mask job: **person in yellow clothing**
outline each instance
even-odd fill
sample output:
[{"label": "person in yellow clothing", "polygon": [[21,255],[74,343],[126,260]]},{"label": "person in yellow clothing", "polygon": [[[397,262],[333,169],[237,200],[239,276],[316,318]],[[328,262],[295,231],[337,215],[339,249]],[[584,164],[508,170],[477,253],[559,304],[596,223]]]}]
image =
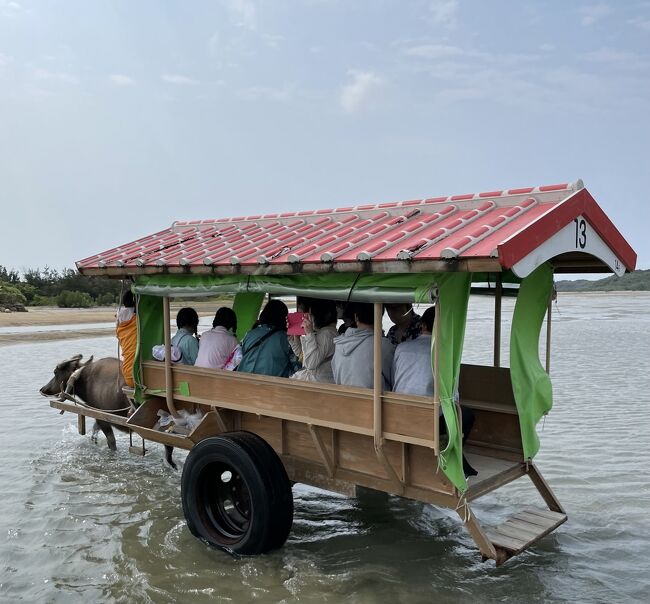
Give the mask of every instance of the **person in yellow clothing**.
[{"label": "person in yellow clothing", "polygon": [[135,309],[135,299],[132,291],[128,291],[123,294],[122,305],[117,312],[116,332],[120,347],[122,360],[121,369],[125,382],[130,387],[134,387],[133,366],[136,352],[137,342],[137,327]]}]

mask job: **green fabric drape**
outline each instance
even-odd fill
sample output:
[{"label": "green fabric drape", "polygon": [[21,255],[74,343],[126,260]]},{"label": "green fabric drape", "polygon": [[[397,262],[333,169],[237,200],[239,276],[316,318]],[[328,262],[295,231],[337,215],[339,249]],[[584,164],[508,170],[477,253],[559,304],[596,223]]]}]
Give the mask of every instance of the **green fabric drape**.
[{"label": "green fabric drape", "polygon": [[233,309],[237,316],[237,331],[236,336],[240,343],[244,336],[252,327],[258,317],[265,294],[254,292],[255,293],[239,292],[235,297],[233,305]]},{"label": "green fabric drape", "polygon": [[[439,464],[444,473],[460,491],[465,491],[468,486],[464,475],[462,459],[462,438],[454,403],[454,394],[459,377],[469,296],[471,284],[471,273],[455,273],[437,275],[438,299],[436,310],[439,321],[438,336],[440,340],[439,379],[439,391],[441,407],[447,427],[448,437],[447,447],[440,453]],[[434,362],[434,351],[432,347],[432,363]]]},{"label": "green fabric drape", "polygon": [[525,459],[532,459],[538,451],[540,444],[536,430],[536,426],[542,416],[547,414],[552,407],[552,387],[550,378],[539,360],[539,341],[541,329],[553,286],[553,268],[547,263],[539,267],[523,280],[520,287],[512,322],[510,342],[510,368],[513,391],[519,416],[522,444]]},{"label": "green fabric drape", "polygon": [[421,299],[428,299],[428,293],[431,287],[433,275],[429,273],[401,274],[375,274],[341,273],[313,274],[308,273],[291,275],[168,275],[144,275],[137,278],[134,291],[138,293],[159,296],[209,296],[221,293],[255,292],[276,295],[298,295],[307,293],[313,297],[330,299],[375,302],[411,302]]},{"label": "green fabric drape", "polygon": [[140,294],[136,296],[138,331],[138,338],[137,347],[133,370],[135,385],[135,398],[138,403],[142,403],[142,382],[141,361],[152,359],[152,349],[154,345],[161,344],[164,340],[163,305],[163,298]]}]

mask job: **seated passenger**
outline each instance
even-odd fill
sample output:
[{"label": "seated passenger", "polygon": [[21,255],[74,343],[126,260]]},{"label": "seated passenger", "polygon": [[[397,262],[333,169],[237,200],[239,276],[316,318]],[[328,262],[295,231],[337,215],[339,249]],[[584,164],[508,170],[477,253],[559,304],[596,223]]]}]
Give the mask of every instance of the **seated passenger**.
[{"label": "seated passenger", "polygon": [[338,319],[342,319],[342,323],[338,329],[338,334],[340,335],[344,334],[346,330],[350,327],[357,327],[354,321],[353,310],[353,305],[349,303],[338,302],[337,305],[337,313]]},{"label": "seated passenger", "polygon": [[283,377],[288,377],[299,369],[300,365],[288,342],[287,335],[287,322],[288,308],[282,301],[274,299],[269,301],[262,311],[258,320],[253,327],[246,335],[241,343],[242,359],[236,371]]},{"label": "seated passenger", "polygon": [[[373,364],[374,356],[373,349],[374,335],[373,331],[374,317],[373,303],[352,303],[351,310],[357,327],[348,327],[344,334],[334,338],[335,350],[332,363],[335,384],[373,388]],[[382,364],[383,390],[389,390],[391,385],[390,377],[394,348],[386,338],[382,337]]]},{"label": "seated passenger", "polygon": [[435,314],[435,306],[430,306],[421,317],[421,333],[417,338],[404,341],[397,346],[393,360],[392,375],[393,391],[403,393],[432,397],[434,388],[431,355],[433,321]]},{"label": "seated passenger", "polygon": [[[288,338],[289,343],[296,357],[301,364],[303,360],[303,354],[299,335],[289,335]],[[296,301],[296,312],[304,313],[308,313],[311,306],[315,299],[302,296],[297,296]]]},{"label": "seated passenger", "polygon": [[177,348],[180,352],[181,356],[178,362],[187,365],[194,365],[196,360],[199,348],[199,342],[196,336],[199,320],[198,313],[192,308],[186,307],[180,309],[177,315],[176,321],[178,330],[171,340],[171,344]]},{"label": "seated passenger", "polygon": [[[302,360],[303,368],[291,376],[294,379],[330,383],[334,383],[331,361],[334,354],[334,339],[337,335],[336,323],[337,319],[336,306],[333,300],[310,300],[308,309],[302,324],[305,334],[299,337],[298,342],[299,349]],[[292,345],[295,353],[296,347]]]},{"label": "seated passenger", "polygon": [[[431,306],[423,314],[421,318],[421,334],[416,339],[404,341],[396,347],[393,363],[393,391],[403,393],[431,397],[434,393],[434,384],[432,364],[432,335],[435,316],[435,307]],[[474,415],[471,410],[461,406],[462,436],[462,442],[465,443],[474,423]],[[465,476],[472,476],[478,474],[463,455],[463,464]],[[446,434],[447,430],[441,408],[440,434]]]},{"label": "seated passenger", "polygon": [[421,317],[413,311],[412,303],[395,303],[385,305],[387,313],[390,319],[394,324],[389,330],[387,336],[391,343],[395,346],[407,340],[413,340],[419,336]]},{"label": "seated passenger", "polygon": [[237,318],[235,312],[230,308],[226,307],[222,307],[217,310],[212,324],[213,328],[201,335],[198,354],[195,362],[195,366],[218,369],[222,369],[231,356],[238,344],[236,337],[231,334],[236,333],[237,325]]},{"label": "seated passenger", "polygon": [[135,299],[133,294],[130,290],[125,292],[122,298],[122,304],[118,311],[116,318],[116,333],[122,358],[121,371],[126,384],[130,387],[134,387],[133,368],[137,345],[137,320],[135,314]]}]

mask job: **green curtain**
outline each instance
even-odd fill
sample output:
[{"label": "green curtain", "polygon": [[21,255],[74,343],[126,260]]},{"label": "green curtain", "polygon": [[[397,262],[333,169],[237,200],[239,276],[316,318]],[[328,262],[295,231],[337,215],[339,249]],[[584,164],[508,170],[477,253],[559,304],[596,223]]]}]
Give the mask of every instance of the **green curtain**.
[{"label": "green curtain", "polygon": [[163,343],[164,339],[163,304],[163,298],[147,295],[137,294],[136,299],[136,313],[138,325],[138,335],[137,348],[133,370],[135,385],[135,401],[142,404],[142,382],[141,361],[152,359],[152,346]]},{"label": "green curtain", "polygon": [[[454,394],[460,371],[468,303],[472,278],[471,273],[453,273],[437,275],[438,299],[436,310],[439,320],[440,355],[439,364],[439,391],[441,407],[447,427],[448,443],[445,449],[440,453],[439,464],[445,474],[459,491],[465,491],[468,485],[464,475],[462,459],[462,438],[454,403]],[[434,362],[433,339],[432,337],[432,363]]]},{"label": "green curtain", "polygon": [[552,387],[550,378],[539,360],[539,337],[553,286],[553,268],[546,262],[521,281],[512,321],[510,341],[510,368],[513,390],[519,417],[524,459],[532,459],[538,451],[540,444],[536,430],[536,426],[542,416],[547,414],[552,407]]},{"label": "green curtain", "polygon": [[432,273],[391,274],[329,273],[321,274],[305,273],[292,275],[173,275],[168,274],[139,276],[133,289],[136,293],[159,296],[209,296],[221,293],[268,293],[274,295],[298,295],[307,293],[313,297],[341,300],[393,302],[411,302],[426,297],[431,288],[434,277]]},{"label": "green curtain", "polygon": [[237,330],[236,337],[240,342],[256,321],[258,317],[265,294],[254,292],[255,293],[239,292],[235,297],[233,305],[233,309],[237,316]]}]

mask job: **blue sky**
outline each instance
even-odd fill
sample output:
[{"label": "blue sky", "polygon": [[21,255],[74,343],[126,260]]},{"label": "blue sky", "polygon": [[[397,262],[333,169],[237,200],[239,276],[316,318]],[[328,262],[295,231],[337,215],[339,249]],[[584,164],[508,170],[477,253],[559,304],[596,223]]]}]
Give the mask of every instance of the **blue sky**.
[{"label": "blue sky", "polygon": [[0,1],[0,264],[10,267],[71,266],[75,260],[169,226],[173,220],[328,207],[582,180],[639,254],[639,268],[650,268],[650,214],[648,197],[650,128],[650,1],[617,2],[436,0],[227,0],[208,2]]}]

